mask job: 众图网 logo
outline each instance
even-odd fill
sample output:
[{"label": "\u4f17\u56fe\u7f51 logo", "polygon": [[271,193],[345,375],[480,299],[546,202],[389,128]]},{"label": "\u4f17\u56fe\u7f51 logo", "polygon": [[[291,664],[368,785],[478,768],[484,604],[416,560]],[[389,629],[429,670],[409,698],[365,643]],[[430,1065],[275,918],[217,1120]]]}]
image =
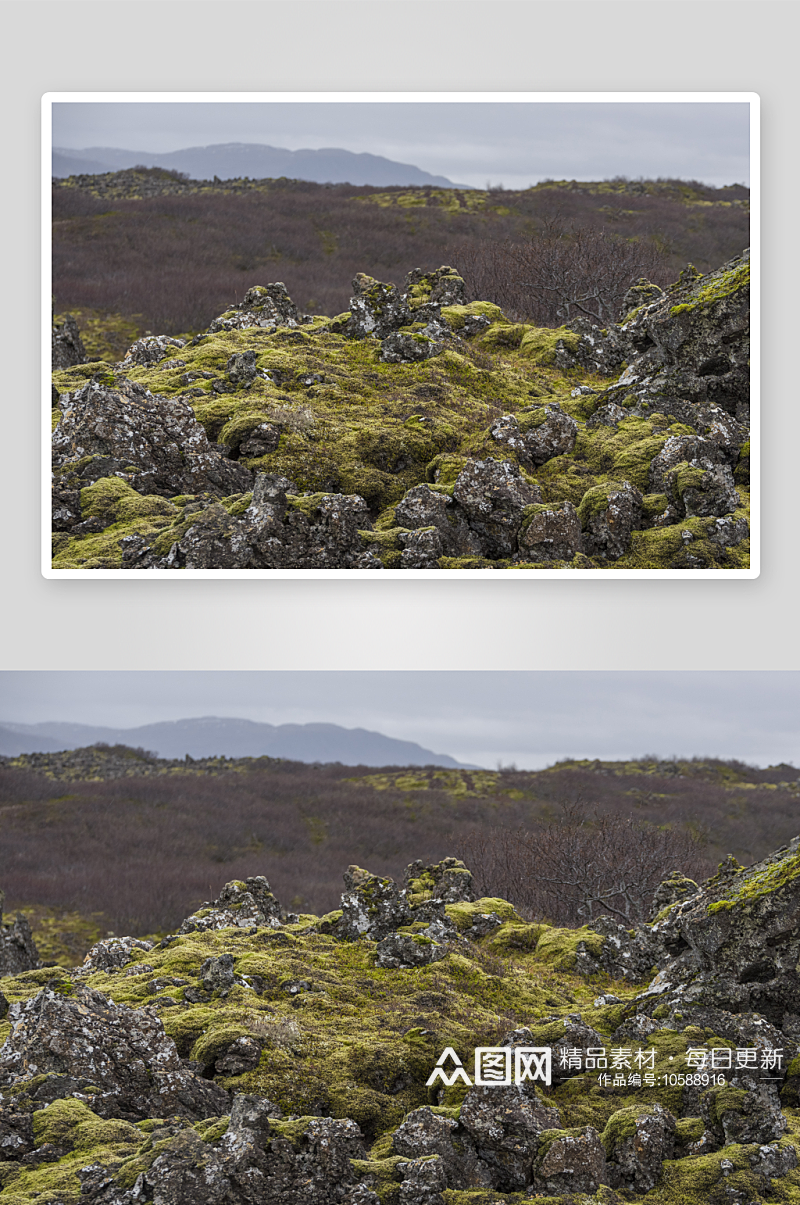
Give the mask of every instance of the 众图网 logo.
[{"label": "\u4f17\u56fe\u7f51 logo", "polygon": [[476,1047],[474,1054],[474,1078],[470,1078],[460,1058],[451,1047],[444,1050],[427,1082],[428,1087],[440,1082],[446,1088],[460,1082],[470,1086],[499,1086],[522,1085],[527,1081],[550,1086],[554,1059],[562,1077],[592,1071],[601,1087],[649,1088],[661,1085],[703,1087],[723,1084],[744,1070],[757,1075],[761,1081],[777,1082],[783,1079],[784,1048],[688,1047],[683,1056],[668,1055],[657,1065],[657,1048],[597,1047],[582,1048],[560,1045],[552,1047]]},{"label": "\u4f17\u56fe\u7f51 logo", "polygon": [[469,1086],[501,1086],[520,1085],[527,1081],[537,1081],[547,1086],[551,1085],[551,1047],[517,1047],[513,1049],[502,1047],[475,1048],[474,1057],[474,1078],[470,1079],[459,1057],[452,1048],[445,1048],[425,1086],[431,1086],[439,1080],[446,1088],[461,1081]]}]

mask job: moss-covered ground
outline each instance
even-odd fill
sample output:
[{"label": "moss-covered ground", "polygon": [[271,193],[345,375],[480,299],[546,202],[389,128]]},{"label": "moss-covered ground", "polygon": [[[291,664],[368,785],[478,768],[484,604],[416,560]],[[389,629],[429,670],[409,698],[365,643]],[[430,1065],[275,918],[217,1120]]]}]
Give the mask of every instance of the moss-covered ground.
[{"label": "moss-covered ground", "polygon": [[[295,484],[289,505],[303,506],[303,495],[334,492],[363,496],[378,534],[366,537],[388,569],[398,565],[401,553],[394,508],[410,487],[425,482],[448,494],[468,458],[509,460],[519,466],[524,477],[538,483],[544,503],[572,502],[584,525],[613,489],[627,480],[644,494],[644,519],[650,525],[665,508],[665,497],[648,493],[648,467],[669,437],[693,433],[671,414],[631,415],[616,426],[586,426],[610,380],[576,368],[562,370],[555,364],[559,345],[573,349],[579,336],[566,328],[546,329],[508,321],[495,305],[476,302],[442,309],[457,333],[468,315],[488,316],[491,324],[477,335],[448,341],[442,353],[419,363],[383,364],[378,340],[346,338],[340,321],[319,317],[297,329],[223,331],[189,343],[160,365],[121,369],[112,362],[85,364],[53,375],[58,394],[70,393],[95,376],[111,387],[117,375],[130,377],[155,393],[188,401],[211,442],[226,445],[235,459],[252,430],[267,422],[280,431],[278,447],[262,456],[240,458],[250,470],[283,475]],[[113,519],[103,531],[75,536],[56,532],[52,557],[54,568],[121,568],[121,539],[135,533],[155,540],[155,551],[165,555],[190,525],[196,497],[160,499],[137,496],[120,477],[113,497],[102,483],[81,491],[82,518]],[[748,541],[727,550],[709,539],[714,519],[693,519],[634,533],[630,549],[618,562],[607,562],[579,556],[573,564],[529,563],[516,568],[736,569],[748,566]],[[556,403],[579,424],[575,448],[534,470],[511,447],[493,440],[490,424],[504,414],[515,414],[522,432],[542,424],[549,403]],[[253,350],[260,375],[249,385],[230,386],[225,369],[231,354]],[[512,568],[511,562],[442,557],[440,568]],[[109,319],[86,334],[107,355],[111,346]],[[230,515],[241,515],[251,498],[238,494],[221,502]],[[745,465],[741,466],[739,518],[750,514]],[[66,481],[73,466],[55,476]],[[595,391],[577,395],[578,385]]]},{"label": "moss-covered ground", "polygon": [[[466,1087],[425,1086],[440,1053],[450,1045],[471,1070],[475,1046],[495,1046],[509,1030],[527,1025],[539,1045],[551,1044],[563,1034],[563,1017],[577,1014],[603,1037],[606,1045],[654,1049],[657,1072],[681,1071],[686,1048],[702,1042],[730,1045],[707,1031],[660,1029],[641,1042],[611,1038],[641,986],[600,976],[590,980],[573,973],[575,944],[601,940],[588,930],[563,930],[522,921],[504,900],[447,906],[451,917],[462,930],[475,912],[497,911],[507,919],[488,939],[453,944],[444,960],[416,969],[390,970],[377,967],[374,941],[342,942],[318,931],[319,918],[307,914],[279,930],[224,930],[178,936],[148,951],[140,950],[123,970],[80,978],[117,1002],[133,1008],[155,1007],[183,1057],[191,1058],[229,1090],[262,1094],[278,1104],[287,1118],[274,1127],[291,1141],[305,1126],[296,1119],[322,1114],[357,1120],[371,1147],[368,1170],[387,1186],[386,1201],[397,1191],[390,1135],[408,1111],[424,1105],[455,1118]],[[33,1115],[37,1147],[49,1142],[67,1153],[38,1166],[0,1162],[0,1199],[10,1205],[41,1205],[56,1200],[72,1205],[80,1199],[77,1170],[95,1161],[113,1169],[120,1183],[130,1187],[171,1136],[156,1118],[134,1124],[99,1119],[84,1102],[67,1098]],[[683,1115],[682,1087],[663,1082],[641,1087],[630,1084],[627,1072],[599,1083],[597,1071],[587,1071],[541,1093],[559,1112],[562,1129],[592,1125],[609,1145],[627,1135],[633,1120],[657,1101],[680,1117],[678,1139],[686,1146],[701,1135],[702,1121]],[[654,1205],[706,1205],[723,1182],[749,1191],[752,1202],[800,1202],[800,1171],[774,1180],[767,1195],[751,1168],[757,1146],[728,1146],[712,1154],[685,1155],[665,1163],[661,1181],[649,1194],[622,1193],[616,1200]],[[2,991],[9,1002],[27,999],[47,984],[70,996],[78,980],[67,969],[50,967],[2,979]],[[200,969],[207,957],[232,954],[236,974],[259,989],[238,985],[197,1005],[184,996],[201,988]],[[256,1069],[235,1077],[219,1076],[214,1062],[233,1040],[243,1034],[257,1040],[262,1053]],[[447,1205],[512,1203],[526,1198],[510,1193],[448,1190]],[[217,1140],[225,1130],[225,1118],[189,1125],[205,1142]],[[800,1113],[788,1107],[789,1132],[779,1145],[800,1146]],[[151,990],[151,982],[174,977],[184,982]],[[9,1021],[0,1021],[0,1042],[10,1030]],[[603,1189],[591,1202],[614,1201]],[[617,1003],[602,1003],[600,992],[616,996]],[[553,1205],[575,1199],[553,1196]]]}]

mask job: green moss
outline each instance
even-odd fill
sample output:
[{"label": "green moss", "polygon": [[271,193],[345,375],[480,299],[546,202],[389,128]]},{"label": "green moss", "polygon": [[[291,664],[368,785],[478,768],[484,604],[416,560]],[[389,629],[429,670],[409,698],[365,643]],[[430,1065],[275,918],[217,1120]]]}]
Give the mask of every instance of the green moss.
[{"label": "green moss", "polygon": [[486,897],[473,902],[464,901],[445,905],[446,914],[459,930],[466,929],[472,925],[476,917],[482,914],[496,914],[505,922],[521,923],[521,919],[512,905],[502,899],[491,897]]},{"label": "green moss", "polygon": [[728,271],[714,274],[705,286],[694,294],[689,301],[673,306],[670,312],[674,315],[692,311],[700,307],[707,308],[716,302],[744,288],[749,287],[750,279],[750,265],[749,258]]},{"label": "green moss", "polygon": [[492,303],[478,301],[463,305],[443,306],[441,310],[442,316],[454,330],[459,331],[463,329],[467,316],[483,316],[489,318],[492,323],[501,323],[506,321],[499,307]]},{"label": "green moss", "polygon": [[584,530],[593,516],[607,510],[609,505],[609,494],[614,487],[609,485],[591,487],[584,494],[578,508],[578,516],[581,526]]},{"label": "green moss", "polygon": [[577,929],[545,928],[540,935],[535,950],[536,959],[554,966],[561,970],[574,970],[579,946],[583,946],[592,956],[597,957],[601,954],[604,940],[601,935],[585,926]]},{"label": "green moss", "polygon": [[635,1135],[637,1127],[637,1122],[640,1118],[650,1115],[653,1111],[652,1105],[632,1105],[617,1111],[609,1118],[602,1132],[601,1137],[607,1158],[612,1158],[616,1148]]},{"label": "green moss", "polygon": [[730,898],[724,898],[708,906],[710,913],[741,907],[747,909],[751,908],[761,899],[772,896],[785,887],[795,884],[800,876],[800,852],[788,857],[783,857],[760,871],[744,871],[736,885],[735,892]]},{"label": "green moss", "polygon": [[105,477],[81,490],[81,513],[83,519],[93,516],[118,522],[124,522],[134,519],[155,516],[176,516],[178,512],[172,502],[162,497],[153,495],[143,495],[137,492],[123,479],[116,477]]},{"label": "green moss", "polygon": [[566,327],[554,328],[533,328],[527,329],[521,340],[519,347],[519,353],[521,357],[537,364],[545,366],[554,364],[558,344],[562,342],[568,351],[576,352],[580,336],[575,332]]},{"label": "green moss", "polygon": [[122,551],[120,541],[126,536],[137,534],[147,537],[170,525],[170,515],[156,515],[152,517],[121,521],[113,524],[100,533],[70,538],[67,544],[60,547],[53,559],[53,568],[58,569],[106,569],[122,568]]}]

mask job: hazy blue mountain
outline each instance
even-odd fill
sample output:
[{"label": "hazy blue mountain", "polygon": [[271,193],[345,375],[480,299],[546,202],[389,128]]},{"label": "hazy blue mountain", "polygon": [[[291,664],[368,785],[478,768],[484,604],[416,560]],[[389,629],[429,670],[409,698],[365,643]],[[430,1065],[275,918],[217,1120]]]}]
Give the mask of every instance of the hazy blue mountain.
[{"label": "hazy blue mountain", "polygon": [[351,152],[341,148],[303,149],[295,151],[253,143],[227,143],[160,153],[104,147],[94,147],[77,150],[53,148],[53,175],[60,178],[75,174],[96,174],[140,165],[161,167],[182,172],[195,179],[250,177],[256,179],[285,177],[321,183],[343,183],[379,186],[402,185],[424,185],[467,188],[472,186],[455,184],[445,177],[432,175],[412,165],[399,163],[378,155]]},{"label": "hazy blue mountain", "polygon": [[25,752],[57,752],[63,750],[64,746],[56,740],[45,736],[33,736],[19,732],[6,725],[0,725],[0,756],[13,757]]},{"label": "hazy blue mountain", "polygon": [[28,725],[4,721],[0,729],[0,753],[9,757],[25,752],[49,752],[83,747],[99,742],[145,748],[163,758],[204,757],[220,755],[239,757],[266,755],[307,762],[340,762],[347,765],[434,765],[453,768],[466,765],[446,755],[434,753],[413,742],[401,741],[362,728],[349,729],[333,724],[322,723],[273,725],[235,718],[204,717],[150,724],[134,728],[114,728],[63,722],[52,722]]}]

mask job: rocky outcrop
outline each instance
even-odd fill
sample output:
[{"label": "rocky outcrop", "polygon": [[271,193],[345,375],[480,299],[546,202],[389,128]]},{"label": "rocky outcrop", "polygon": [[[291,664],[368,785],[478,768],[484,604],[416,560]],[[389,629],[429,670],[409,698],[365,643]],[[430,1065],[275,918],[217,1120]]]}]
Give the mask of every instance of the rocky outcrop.
[{"label": "rocky outcrop", "polygon": [[13,922],[3,922],[3,913],[4,893],[0,889],[0,976],[15,975],[21,972],[37,968],[41,965],[38,952],[27,920],[22,914],[18,914]]},{"label": "rocky outcrop", "polygon": [[[675,871],[654,892],[654,920],[631,929],[605,916],[575,932],[522,920],[505,900],[477,899],[473,875],[455,858],[409,864],[401,883],[350,866],[340,909],[324,918],[283,914],[264,877],[232,882],[160,944],[121,937],[96,943],[80,970],[54,969],[48,986],[38,987],[41,970],[8,977],[10,1031],[0,1051],[0,1185],[27,1192],[34,1172],[38,1192],[51,1165],[61,1199],[117,1205],[217,1205],[374,1204],[441,1205],[462,1193],[499,1203],[533,1197],[706,1205],[793,1199],[800,1187],[796,1129],[800,1027],[796,1002],[800,837],[748,869],[729,859],[702,885]],[[366,1014],[383,999],[382,1028],[369,1030]],[[530,1022],[508,1031],[504,1017],[512,1010]],[[558,950],[572,954],[563,973],[552,954]],[[490,1057],[478,1081],[478,1050]],[[434,957],[418,957],[408,951],[435,948]],[[285,1107],[301,1098],[311,1112]]]},{"label": "rocky outcrop", "polygon": [[[332,319],[302,317],[281,283],[257,286],[189,342],[166,335],[145,335],[114,365],[60,361],[54,379],[54,566],[150,570],[441,569],[735,569],[748,567],[748,353],[749,259],[744,255],[705,277],[688,270],[666,292],[640,281],[628,294],[634,304],[619,323],[600,330],[581,319],[555,331],[509,321],[492,302],[466,301],[464,281],[453,267],[413,270],[399,286],[357,274],[349,312]],[[110,481],[118,503],[104,513],[86,487]]]},{"label": "rocky outcrop", "polygon": [[72,1000],[46,988],[30,999],[9,1009],[10,1033],[0,1051],[0,1087],[24,1083],[34,1077],[47,1077],[48,1100],[68,1096],[83,1099],[100,1117],[133,1120],[174,1114],[195,1119],[224,1114],[229,1106],[229,1095],[216,1085],[197,1076],[183,1067],[173,1040],[168,1038],[158,1017],[147,1010],[133,1010],[115,1003],[90,987],[78,987]]},{"label": "rocky outcrop", "polygon": [[168,496],[203,493],[221,497],[252,487],[252,475],[243,465],[229,461],[210,445],[204,428],[198,423],[190,406],[182,401],[155,395],[141,385],[124,378],[110,386],[93,381],[61,400],[62,416],[53,435],[53,462],[62,483],[74,476],[81,487],[105,477],[118,476],[140,494]]},{"label": "rocky outcrop", "polygon": [[86,359],[86,353],[75,317],[67,313],[62,324],[54,324],[52,331],[52,371],[73,367],[84,363]]},{"label": "rocky outcrop", "polygon": [[203,904],[198,910],[183,921],[179,933],[187,933],[223,929],[234,927],[242,929],[274,928],[279,927],[283,913],[279,903],[264,876],[255,876],[242,881],[235,880],[226,884],[217,899]]}]

